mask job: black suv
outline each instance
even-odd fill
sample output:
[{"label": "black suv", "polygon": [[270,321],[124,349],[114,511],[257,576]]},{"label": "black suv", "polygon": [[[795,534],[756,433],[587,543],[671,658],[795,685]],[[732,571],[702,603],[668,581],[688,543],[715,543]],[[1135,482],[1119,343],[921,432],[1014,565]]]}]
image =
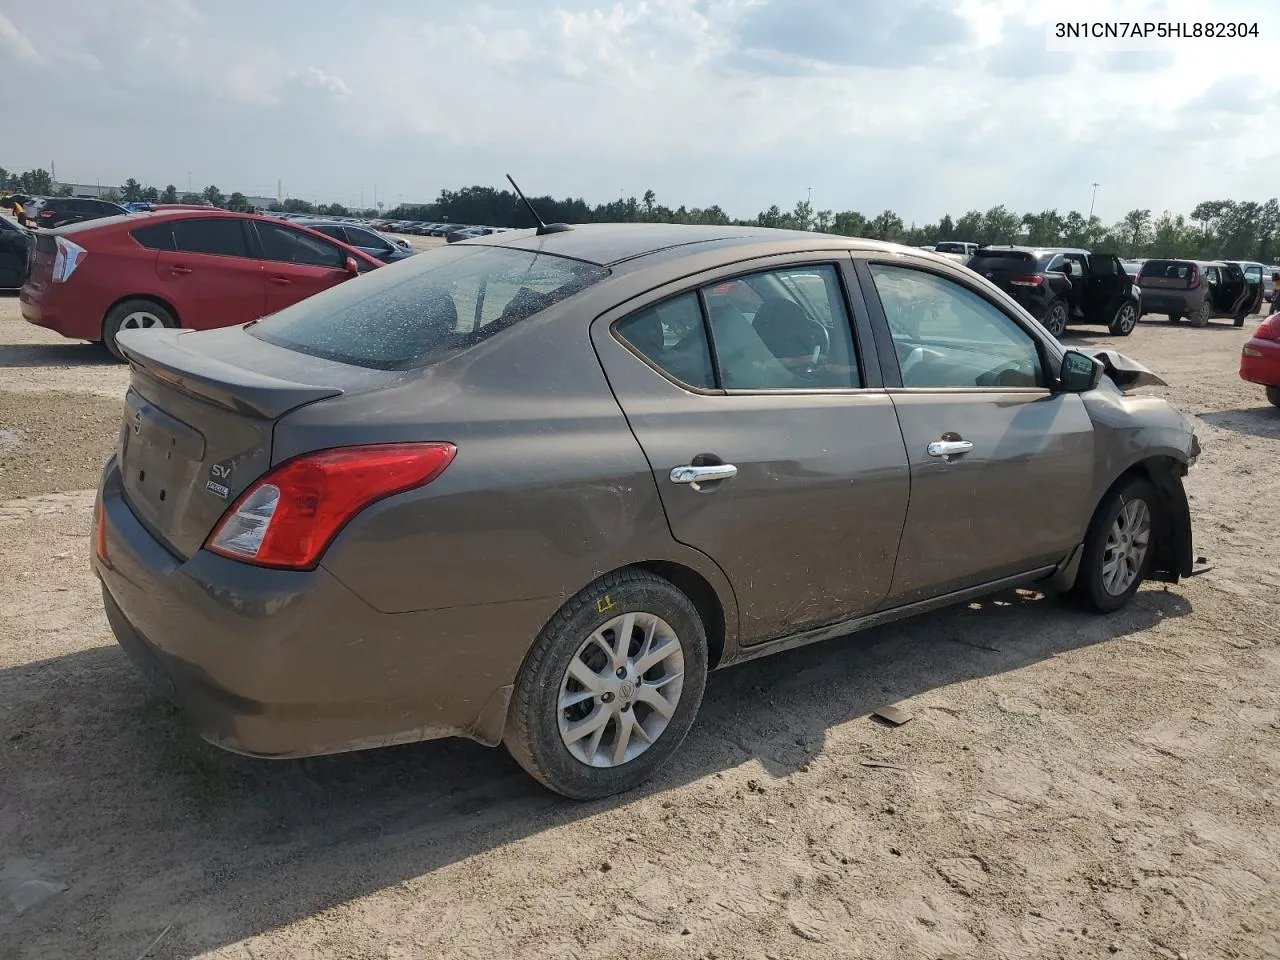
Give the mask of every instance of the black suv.
[{"label": "black suv", "polygon": [[32,228],[54,228],[89,220],[130,214],[128,210],[116,203],[91,198],[69,197],[43,198],[25,207],[25,226]]},{"label": "black suv", "polygon": [[968,267],[990,280],[1015,299],[1056,337],[1061,336],[1071,322],[1106,325],[1113,335],[1128,336],[1136,326],[1141,310],[1140,294],[1117,256],[1067,248],[1040,248],[1009,246],[985,246],[968,261]]}]

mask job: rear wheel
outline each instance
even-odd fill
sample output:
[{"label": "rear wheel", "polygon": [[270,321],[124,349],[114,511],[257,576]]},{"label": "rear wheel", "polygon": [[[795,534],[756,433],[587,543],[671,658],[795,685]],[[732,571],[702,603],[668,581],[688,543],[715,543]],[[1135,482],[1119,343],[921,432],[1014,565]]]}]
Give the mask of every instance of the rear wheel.
[{"label": "rear wheel", "polygon": [[1121,303],[1116,309],[1109,324],[1110,333],[1117,336],[1129,336],[1137,325],[1138,317],[1138,311],[1134,304],[1126,301]]},{"label": "rear wheel", "polygon": [[1198,328],[1205,327],[1208,323],[1212,314],[1212,308],[1207,295],[1197,312],[1191,316],[1191,325]]},{"label": "rear wheel", "polygon": [[1056,298],[1049,306],[1043,320],[1043,324],[1050,334],[1056,338],[1061,336],[1065,333],[1068,317],[1067,307],[1064,301]]},{"label": "rear wheel", "polygon": [[1269,402],[1276,407],[1280,407],[1280,387],[1272,386],[1266,387],[1266,395]]},{"label": "rear wheel", "polygon": [[165,307],[155,301],[140,299],[132,299],[118,304],[108,313],[103,325],[103,344],[116,359],[124,359],[116,342],[117,335],[123,330],[132,329],[144,329],[173,328],[179,326],[176,317]]},{"label": "rear wheel", "polygon": [[574,799],[593,799],[632,789],[648,779],[677,749],[691,726],[702,699],[709,664],[704,626],[691,600],[669,582],[644,571],[626,570],[605,577],[570,600],[541,632],[528,655],[515,684],[504,736],[506,747],[523,768],[551,790]]},{"label": "rear wheel", "polygon": [[1154,534],[1160,521],[1160,507],[1155,488],[1145,480],[1131,478],[1110,491],[1099,505],[1090,525],[1073,594],[1084,606],[1101,613],[1109,613],[1127,605],[1151,567]]}]

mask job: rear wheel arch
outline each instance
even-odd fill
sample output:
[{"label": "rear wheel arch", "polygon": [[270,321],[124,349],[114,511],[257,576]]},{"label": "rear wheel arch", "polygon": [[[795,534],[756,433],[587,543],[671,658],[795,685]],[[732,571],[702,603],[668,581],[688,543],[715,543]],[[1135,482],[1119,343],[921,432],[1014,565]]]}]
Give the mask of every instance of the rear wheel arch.
[{"label": "rear wheel arch", "polygon": [[724,656],[726,635],[726,620],[724,603],[712,584],[694,569],[674,561],[647,561],[633,565],[668,581],[688,597],[695,607],[703,623],[708,647],[708,668],[713,670],[718,666]]},{"label": "rear wheel arch", "polygon": [[182,323],[180,313],[173,305],[164,298],[153,294],[144,293],[140,294],[131,294],[120,297],[108,305],[103,314],[101,324],[105,324],[112,311],[122,304],[129,301],[145,301],[153,303],[163,308],[172,316],[180,327]]}]

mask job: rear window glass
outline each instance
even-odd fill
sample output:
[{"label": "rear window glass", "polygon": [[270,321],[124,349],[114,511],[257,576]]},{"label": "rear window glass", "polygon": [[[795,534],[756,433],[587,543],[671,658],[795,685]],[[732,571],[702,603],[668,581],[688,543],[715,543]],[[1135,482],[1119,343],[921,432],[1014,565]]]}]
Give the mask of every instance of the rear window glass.
[{"label": "rear window glass", "polygon": [[161,223],[154,224],[132,231],[133,238],[145,248],[170,250],[174,250],[173,231],[172,225],[169,221]]},{"label": "rear window glass", "polygon": [[254,335],[274,344],[324,358],[377,369],[398,370],[423,366],[448,354],[480,342],[606,278],[607,268],[531,251],[475,246],[443,248],[423,253],[390,268],[381,268],[358,280],[346,282],[266,318],[249,328]]},{"label": "rear window glass", "polygon": [[971,269],[980,272],[986,271],[999,272],[1025,271],[1034,266],[1035,258],[1033,254],[1023,251],[978,251],[970,261],[968,265]]},{"label": "rear window glass", "polygon": [[1151,278],[1187,279],[1193,268],[1193,264],[1184,261],[1148,260],[1141,267],[1140,276]]},{"label": "rear window glass", "polygon": [[965,243],[953,242],[939,242],[934,248],[936,252],[964,254],[968,252],[968,248]]}]

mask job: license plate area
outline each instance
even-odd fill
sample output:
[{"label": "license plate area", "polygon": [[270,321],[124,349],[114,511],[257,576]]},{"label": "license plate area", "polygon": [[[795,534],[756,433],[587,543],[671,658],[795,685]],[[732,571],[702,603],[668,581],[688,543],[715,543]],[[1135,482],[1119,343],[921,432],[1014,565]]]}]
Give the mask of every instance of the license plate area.
[{"label": "license plate area", "polygon": [[171,543],[205,454],[205,438],[200,432],[164,412],[131,389],[126,395],[125,414],[121,440],[121,461],[125,496],[136,516],[160,538]]}]

